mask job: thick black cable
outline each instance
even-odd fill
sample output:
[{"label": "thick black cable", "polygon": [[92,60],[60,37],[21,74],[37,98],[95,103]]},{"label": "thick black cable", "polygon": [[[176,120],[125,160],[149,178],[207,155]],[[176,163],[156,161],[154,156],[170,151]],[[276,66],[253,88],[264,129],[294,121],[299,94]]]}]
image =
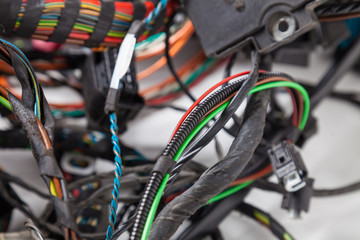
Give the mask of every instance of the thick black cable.
[{"label": "thick black cable", "polygon": [[[282,240],[287,239],[283,236],[285,235],[289,235],[290,239],[295,239],[295,238],[291,236],[285,228],[276,220],[269,214],[265,212],[258,208],[244,202],[242,202],[236,209],[245,215],[253,219],[268,228],[273,234],[276,237],[280,240]],[[269,221],[269,225],[267,225],[258,218],[257,219],[256,214],[260,214],[266,217]]]},{"label": "thick black cable", "polygon": [[[183,232],[176,240],[194,240],[203,239],[204,236],[211,235],[218,230],[219,225],[239,203],[247,196],[251,189],[246,188],[216,203],[214,203],[206,207],[203,212],[197,216],[195,215],[191,225],[186,229]],[[219,239],[218,237],[214,239]],[[219,235],[216,236],[219,237]]]},{"label": "thick black cable", "polygon": [[169,53],[170,49],[170,29],[174,16],[174,14],[169,20],[166,25],[165,30],[166,37],[165,40],[165,56],[167,61],[167,65],[174,78],[184,93],[194,102],[196,101],[195,97],[193,96],[192,95],[187,88],[183,83],[177,73],[175,69],[173,64],[172,59]]},{"label": "thick black cable", "polygon": [[332,189],[313,189],[313,196],[316,197],[325,197],[336,196],[353,192],[358,191],[360,190],[360,181],[350,184],[345,186]]},{"label": "thick black cable", "polygon": [[270,95],[270,91],[266,90],[255,94],[251,96],[250,100],[245,112],[244,122],[237,137],[231,145],[228,153],[223,160],[214,165],[204,172],[197,182],[193,186],[166,205],[156,218],[154,222],[149,236],[149,240],[161,240],[169,239],[176,231],[183,221],[195,213],[198,209],[207,204],[210,199],[223,191],[239,176],[250,160],[255,150],[262,138],[265,126],[266,111],[269,101]]}]

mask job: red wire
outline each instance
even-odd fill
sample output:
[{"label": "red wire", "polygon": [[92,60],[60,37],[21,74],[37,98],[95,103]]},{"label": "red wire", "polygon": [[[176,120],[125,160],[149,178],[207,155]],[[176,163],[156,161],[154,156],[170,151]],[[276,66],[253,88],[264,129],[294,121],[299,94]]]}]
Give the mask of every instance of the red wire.
[{"label": "red wire", "polygon": [[[179,128],[183,122],[193,109],[208,95],[217,88],[227,82],[237,77],[245,75],[250,73],[250,71],[246,71],[229,77],[216,84],[208,90],[192,104],[192,105],[182,117],[175,128],[170,139],[172,139]],[[261,73],[265,73],[267,71],[260,70],[259,72]]]},{"label": "red wire", "polygon": [[235,186],[243,183],[246,182],[258,179],[272,172],[272,165],[268,165],[268,166],[252,175],[236,180],[229,185],[230,186]]}]

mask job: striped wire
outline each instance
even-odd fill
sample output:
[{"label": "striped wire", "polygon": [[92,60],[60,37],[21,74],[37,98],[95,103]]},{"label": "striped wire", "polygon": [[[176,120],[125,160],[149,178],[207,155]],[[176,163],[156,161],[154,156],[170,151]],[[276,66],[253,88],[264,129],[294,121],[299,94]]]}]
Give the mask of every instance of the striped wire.
[{"label": "striped wire", "polygon": [[167,0],[161,0],[157,5],[155,9],[151,12],[149,14],[145,19],[145,24],[147,29],[152,29],[152,25],[154,20],[158,17],[161,11],[166,8],[167,4]]},{"label": "striped wire", "polygon": [[118,200],[120,184],[120,179],[122,172],[121,168],[122,162],[120,154],[121,154],[117,132],[118,129],[116,121],[116,114],[111,112],[110,117],[110,122],[111,124],[110,129],[112,137],[113,151],[115,155],[115,166],[116,164],[115,172],[115,176],[113,184],[112,200],[110,206],[109,224],[107,230],[106,235],[106,239],[109,240],[112,238],[114,229],[114,225],[116,221],[116,213],[118,205]]}]

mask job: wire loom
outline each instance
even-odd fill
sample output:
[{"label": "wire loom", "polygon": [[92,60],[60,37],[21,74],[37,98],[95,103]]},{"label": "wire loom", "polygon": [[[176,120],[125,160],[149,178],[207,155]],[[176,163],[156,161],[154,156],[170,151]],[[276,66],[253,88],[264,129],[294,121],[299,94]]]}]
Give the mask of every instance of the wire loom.
[{"label": "wire loom", "polygon": [[[104,46],[115,46],[119,45],[129,28],[132,21],[138,19],[142,21],[155,7],[160,0],[138,1],[130,2],[126,1],[104,0],[3,0],[0,12],[0,23],[3,27],[3,32],[7,35],[14,34],[19,36],[61,43],[71,43],[83,45],[91,47]],[[140,41],[148,36],[150,32],[158,30],[159,25],[155,23],[163,21],[165,16],[171,14],[172,10],[172,4],[169,4],[168,11],[164,14],[161,13],[158,18],[150,23],[155,29],[145,32]]]},{"label": "wire loom", "polygon": [[[38,164],[41,175],[48,187],[51,194],[51,198],[54,206],[58,221],[65,231],[65,237],[69,232],[74,240],[78,239],[76,232],[78,232],[73,217],[72,210],[69,203],[69,199],[66,182],[62,173],[55,159],[54,152],[52,146],[54,135],[54,120],[49,106],[44,96],[41,88],[37,81],[32,68],[27,58],[13,45],[1,39],[0,49],[1,51],[0,58],[14,67],[15,72],[22,86],[22,100],[20,100],[5,89],[1,88],[2,99],[9,104],[8,108],[12,111],[17,119],[20,123],[30,141],[34,157]],[[56,228],[49,229],[49,226],[43,226],[51,231],[61,234]]]}]

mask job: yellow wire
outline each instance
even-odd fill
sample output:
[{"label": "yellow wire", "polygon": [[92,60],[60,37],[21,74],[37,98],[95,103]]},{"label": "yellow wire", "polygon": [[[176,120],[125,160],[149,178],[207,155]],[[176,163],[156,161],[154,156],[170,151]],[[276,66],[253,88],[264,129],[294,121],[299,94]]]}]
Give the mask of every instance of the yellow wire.
[{"label": "yellow wire", "polygon": [[58,197],[58,194],[57,194],[55,186],[53,181],[51,178],[50,183],[50,191],[51,195],[56,196],[54,197]]},{"label": "yellow wire", "polygon": [[255,210],[254,212],[254,216],[261,222],[267,226],[270,226],[270,222],[269,218],[268,218],[261,213]]}]

